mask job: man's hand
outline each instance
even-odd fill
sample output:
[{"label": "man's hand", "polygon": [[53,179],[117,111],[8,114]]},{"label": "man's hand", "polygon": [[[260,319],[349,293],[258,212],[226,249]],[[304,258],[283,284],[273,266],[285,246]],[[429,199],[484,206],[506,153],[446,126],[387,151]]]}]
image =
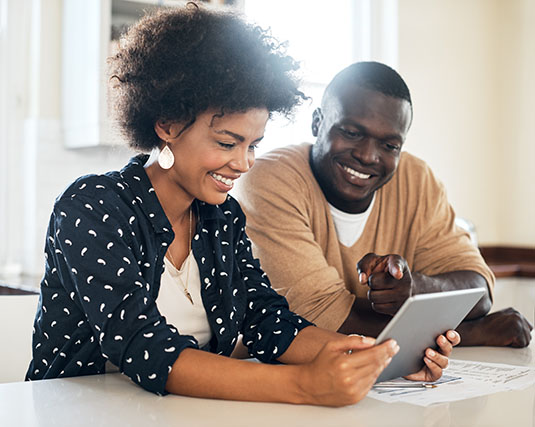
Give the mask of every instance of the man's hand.
[{"label": "man's hand", "polygon": [[462,322],[457,329],[462,338],[463,346],[500,346],[525,347],[529,345],[531,338],[531,332],[534,326],[520,313],[512,308],[508,308],[495,312],[481,318]]},{"label": "man's hand", "polygon": [[377,312],[390,315],[394,315],[405,301],[413,292],[413,281],[410,270],[406,261],[403,257],[393,254],[380,256],[373,253],[369,253],[362,258],[357,264],[357,271],[359,275],[359,279],[361,283],[368,283],[369,288],[368,297],[373,309]]}]

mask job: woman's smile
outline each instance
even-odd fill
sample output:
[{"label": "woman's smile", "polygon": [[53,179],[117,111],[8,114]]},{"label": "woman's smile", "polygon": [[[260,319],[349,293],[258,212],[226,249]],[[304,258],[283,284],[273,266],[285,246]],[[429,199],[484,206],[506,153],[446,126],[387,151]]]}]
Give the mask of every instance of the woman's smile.
[{"label": "woman's smile", "polygon": [[221,189],[222,191],[226,192],[230,191],[233,187],[234,180],[238,178],[231,178],[218,174],[214,172],[210,172],[209,175],[213,178],[215,182],[217,187]]}]

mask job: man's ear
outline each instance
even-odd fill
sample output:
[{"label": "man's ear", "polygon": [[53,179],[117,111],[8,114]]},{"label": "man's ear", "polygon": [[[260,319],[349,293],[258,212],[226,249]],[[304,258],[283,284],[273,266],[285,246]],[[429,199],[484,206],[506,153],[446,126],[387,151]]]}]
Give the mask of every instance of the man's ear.
[{"label": "man's ear", "polygon": [[323,115],[321,109],[319,107],[314,110],[312,117],[312,123],[311,127],[312,129],[312,133],[314,137],[317,137],[319,132],[319,128],[323,119]]}]

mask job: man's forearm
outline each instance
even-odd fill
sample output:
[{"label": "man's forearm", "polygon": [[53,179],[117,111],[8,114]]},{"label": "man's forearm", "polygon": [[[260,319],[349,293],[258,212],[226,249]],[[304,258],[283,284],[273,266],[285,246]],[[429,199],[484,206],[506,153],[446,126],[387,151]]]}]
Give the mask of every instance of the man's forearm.
[{"label": "man's forearm", "polygon": [[368,300],[356,299],[351,310],[349,315],[338,330],[338,332],[346,334],[356,333],[367,336],[377,337],[384,328],[391,318],[390,316],[373,311]]},{"label": "man's forearm", "polygon": [[[481,287],[488,288],[486,281],[480,274],[472,271],[458,271],[432,276],[427,276],[413,271],[412,275],[414,286],[414,294],[448,291]],[[348,334],[355,333],[375,337],[379,334],[390,320],[391,316],[379,313],[373,310],[369,301],[362,299],[356,299],[354,304],[348,317],[340,327],[337,332]],[[466,317],[467,320],[479,318],[486,315],[489,312],[491,305],[490,295],[485,295],[476,305]]]},{"label": "man's forearm", "polygon": [[[414,294],[450,291],[464,289],[476,288],[480,287],[488,290],[486,279],[478,273],[473,271],[456,271],[432,276],[427,276],[417,272],[412,272]],[[492,304],[489,293],[483,296],[466,317],[466,320],[479,318],[486,315],[490,310]]]},{"label": "man's forearm", "polygon": [[513,308],[506,308],[475,320],[465,320],[458,326],[457,330],[461,336],[461,345],[468,346],[476,346],[480,345],[493,346],[501,346],[524,347],[528,346],[531,340],[531,333],[533,326],[523,315]]}]

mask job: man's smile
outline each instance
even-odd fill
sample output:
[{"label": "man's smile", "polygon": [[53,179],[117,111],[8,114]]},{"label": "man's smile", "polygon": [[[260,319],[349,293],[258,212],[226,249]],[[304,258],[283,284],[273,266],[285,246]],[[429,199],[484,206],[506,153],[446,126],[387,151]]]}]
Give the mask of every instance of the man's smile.
[{"label": "man's smile", "polygon": [[369,174],[361,173],[347,166],[343,165],[342,166],[342,167],[345,171],[354,176],[361,179],[368,179],[373,175]]}]

